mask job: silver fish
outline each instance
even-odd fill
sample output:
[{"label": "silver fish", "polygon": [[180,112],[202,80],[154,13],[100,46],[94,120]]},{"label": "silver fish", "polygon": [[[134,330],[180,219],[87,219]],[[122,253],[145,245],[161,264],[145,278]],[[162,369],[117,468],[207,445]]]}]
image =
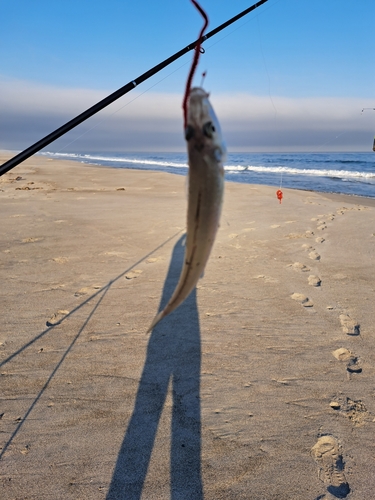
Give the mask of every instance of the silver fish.
[{"label": "silver fish", "polygon": [[219,123],[208,98],[210,96],[201,88],[194,88],[190,90],[185,137],[187,142],[189,173],[187,226],[184,263],[178,284],[171,298],[166,306],[154,319],[148,331],[149,333],[159,321],[178,307],[189,295],[196,285],[203,272],[212,249],[219,223],[222,205],[224,186],[224,170],[223,163],[226,157],[226,149],[223,141]]}]

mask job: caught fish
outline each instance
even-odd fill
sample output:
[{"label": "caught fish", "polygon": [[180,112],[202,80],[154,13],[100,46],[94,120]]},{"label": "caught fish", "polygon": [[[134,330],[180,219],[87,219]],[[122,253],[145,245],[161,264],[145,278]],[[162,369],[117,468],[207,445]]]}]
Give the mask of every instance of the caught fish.
[{"label": "caught fish", "polygon": [[206,266],[215,238],[219,224],[222,205],[224,186],[224,169],[223,165],[226,155],[226,149],[223,141],[219,123],[209,100],[209,95],[201,88],[191,88],[189,95],[185,129],[185,138],[187,142],[189,172],[187,226],[184,262],[179,281],[171,298],[166,306],[154,319],[148,331],[149,333],[159,321],[178,307],[189,295],[196,285]]}]

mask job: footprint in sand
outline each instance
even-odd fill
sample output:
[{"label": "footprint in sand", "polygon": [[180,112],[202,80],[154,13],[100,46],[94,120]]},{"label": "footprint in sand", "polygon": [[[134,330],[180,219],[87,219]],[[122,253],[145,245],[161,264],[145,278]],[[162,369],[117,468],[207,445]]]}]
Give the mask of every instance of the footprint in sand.
[{"label": "footprint in sand", "polygon": [[325,240],[326,239],[322,237],[318,237],[314,240],[318,243],[323,243]]},{"label": "footprint in sand", "polygon": [[127,252],[119,251],[107,251],[100,254],[101,255],[105,255],[110,257],[114,257],[125,258],[127,257]]},{"label": "footprint in sand", "polygon": [[53,314],[51,318],[46,322],[46,326],[53,326],[59,324],[69,313],[69,311],[67,310],[58,310],[57,312]]},{"label": "footprint in sand", "polygon": [[362,369],[359,363],[358,357],[354,355],[351,351],[345,348],[340,348],[332,352],[333,355],[337,360],[346,362],[347,371],[350,373],[361,373]]},{"label": "footprint in sand", "polygon": [[31,243],[39,241],[43,239],[44,238],[38,237],[28,237],[30,238],[25,238],[21,241],[24,243]]},{"label": "footprint in sand", "polygon": [[309,258],[313,260],[320,260],[321,257],[319,253],[314,250],[309,253]]},{"label": "footprint in sand", "polygon": [[347,372],[349,372],[349,374],[354,373],[361,373],[362,371],[362,369],[360,365],[359,364],[358,358],[356,356],[352,356],[349,360],[347,364]]},{"label": "footprint in sand", "polygon": [[321,284],[321,279],[319,277],[312,275],[311,274],[308,278],[308,284],[315,287],[319,287]]},{"label": "footprint in sand", "polygon": [[146,262],[148,264],[157,262],[162,260],[162,257],[158,256],[160,257],[152,257],[147,259]]},{"label": "footprint in sand", "polygon": [[353,400],[349,397],[347,397],[342,406],[342,409],[345,415],[351,422],[355,426],[361,426],[371,419],[371,416],[368,411],[364,403],[360,400]]},{"label": "footprint in sand", "polygon": [[357,210],[357,211],[366,210],[369,208],[364,206],[358,205],[348,208],[349,207],[342,207],[338,209],[337,209],[336,213],[339,215],[343,215],[344,213],[348,211],[352,211]]},{"label": "footprint in sand", "polygon": [[333,355],[337,360],[342,361],[346,361],[350,359],[352,355],[351,351],[345,348],[340,348],[332,352]]},{"label": "footprint in sand", "polygon": [[307,252],[308,251],[313,250],[315,249],[311,246],[307,244],[303,244],[302,246],[303,250]]},{"label": "footprint in sand", "polygon": [[305,265],[299,262],[296,262],[292,264],[287,267],[292,267],[294,270],[299,271],[306,272],[310,271],[310,268],[309,268]]},{"label": "footprint in sand", "polygon": [[338,209],[337,209],[336,213],[339,215],[343,215],[345,212],[349,210],[347,207],[342,207]]},{"label": "footprint in sand", "polygon": [[269,276],[263,275],[258,275],[253,277],[256,279],[262,279],[266,282],[275,283],[279,282],[279,280],[275,278]]},{"label": "footprint in sand", "polygon": [[94,286],[84,287],[79,290],[80,291],[75,292],[74,296],[78,297],[81,296],[90,294],[94,294],[95,292],[101,288],[101,286],[97,285],[92,285]]},{"label": "footprint in sand", "polygon": [[348,314],[341,314],[339,317],[340,322],[344,332],[348,335],[359,335],[360,333],[360,324],[349,316]]},{"label": "footprint in sand", "polygon": [[353,400],[349,397],[345,396],[338,396],[335,400],[330,403],[330,407],[335,411],[339,413],[343,416],[349,419],[351,423],[354,427],[360,427],[364,425],[372,420],[372,416],[367,409],[364,403],[360,400]]},{"label": "footprint in sand", "polygon": [[68,262],[70,260],[66,257],[55,257],[57,258],[53,258],[52,261],[57,263],[60,264],[64,264]]},{"label": "footprint in sand", "polygon": [[312,456],[320,468],[318,475],[320,480],[327,486],[327,491],[337,498],[346,498],[350,491],[350,488],[344,473],[344,464],[337,439],[330,435],[326,435],[319,438],[317,442],[311,450]]},{"label": "footprint in sand", "polygon": [[129,280],[139,277],[139,275],[144,271],[137,269],[136,270],[128,272],[125,276],[126,279]]},{"label": "footprint in sand", "polygon": [[307,231],[304,233],[289,233],[289,234],[285,236],[290,239],[308,238],[314,235],[314,232],[312,231]]},{"label": "footprint in sand", "polygon": [[293,293],[291,296],[292,299],[298,302],[305,307],[313,307],[313,303],[309,298],[302,294],[298,293]]}]

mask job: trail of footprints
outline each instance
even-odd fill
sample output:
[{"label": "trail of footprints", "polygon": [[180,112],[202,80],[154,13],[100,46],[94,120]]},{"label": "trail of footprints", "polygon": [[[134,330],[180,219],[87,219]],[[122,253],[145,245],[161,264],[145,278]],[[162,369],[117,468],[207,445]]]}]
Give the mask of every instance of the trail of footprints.
[{"label": "trail of footprints", "polygon": [[[311,450],[311,454],[318,466],[319,477],[325,485],[327,492],[337,498],[346,498],[350,492],[350,488],[344,473],[344,463],[340,444],[338,439],[332,435],[327,434],[320,436]],[[368,412],[362,401],[354,401],[348,397],[342,397],[330,403],[332,410],[342,412],[355,425],[363,424],[368,416]],[[342,347],[332,352],[333,356],[340,362],[345,364],[348,378],[362,372],[358,357],[346,348]],[[336,214],[331,214],[310,219],[317,224],[315,235],[324,231],[324,236],[316,236],[315,243],[322,245],[326,239],[327,221],[334,221],[336,215],[342,215],[349,209],[343,207],[338,209]],[[344,333],[351,336],[360,336],[360,323],[343,311],[338,318],[339,322]],[[308,257],[317,264],[321,259],[319,252],[312,246],[304,243],[301,248],[308,253]],[[294,293],[290,296],[304,307],[313,307],[314,305],[311,299],[300,293]],[[307,278],[308,284],[315,287],[320,287],[322,282],[319,276],[309,274]],[[310,268],[306,265],[299,262],[289,265],[293,270],[306,273],[310,272]],[[317,498],[322,499],[326,498],[325,493]],[[326,309],[333,309],[329,305]],[[309,236],[314,235],[312,231]]]},{"label": "trail of footprints", "polygon": [[[311,450],[311,454],[318,466],[318,473],[319,477],[326,487],[327,491],[336,498],[346,498],[351,491],[344,472],[344,463],[341,446],[338,439],[332,435],[326,434],[320,436]],[[360,401],[354,401],[349,398],[339,398],[329,404],[333,411],[341,410],[356,426],[362,424],[368,415],[365,405]],[[353,374],[358,374],[362,372],[358,357],[346,348],[341,347],[331,353],[338,361],[346,364],[346,369],[349,377]],[[343,311],[338,318],[344,333],[354,336],[360,336],[360,324]],[[316,232],[324,232],[327,228],[326,220],[333,221],[336,214],[328,214],[323,220],[320,216],[311,220],[317,223]],[[47,321],[46,326],[54,326],[58,324],[70,313],[66,310],[59,310]],[[300,293],[293,293],[290,297],[306,308],[315,306],[311,299]],[[302,249],[308,253],[308,257],[317,264],[321,259],[319,252],[311,245],[303,244]],[[303,263],[295,262],[289,266],[295,271],[308,273],[312,270]],[[309,285],[315,287],[321,286],[322,281],[319,276],[308,274],[307,281]],[[97,292],[100,287],[96,286],[82,288],[74,296],[79,296]],[[127,281],[138,277],[143,271],[136,269],[128,272],[124,277]],[[311,231],[306,231],[305,235],[290,233],[289,238],[311,237],[315,233]],[[320,245],[327,239],[323,236],[316,236],[315,242]],[[343,215],[348,209],[344,207],[337,210],[337,214]],[[151,263],[157,260],[149,258],[146,263]],[[319,496],[317,500],[326,498],[325,494]],[[329,305],[326,309],[333,309]],[[232,238],[238,235],[231,235]]]}]

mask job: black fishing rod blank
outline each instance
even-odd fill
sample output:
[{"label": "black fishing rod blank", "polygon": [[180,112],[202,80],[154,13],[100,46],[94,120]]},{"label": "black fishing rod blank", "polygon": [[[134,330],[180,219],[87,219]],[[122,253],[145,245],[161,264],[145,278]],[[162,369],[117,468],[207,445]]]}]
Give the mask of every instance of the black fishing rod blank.
[{"label": "black fishing rod blank", "polygon": [[202,40],[198,39],[184,48],[160,63],[108,96],[46,136],[0,166],[0,176],[7,172],[51,143],[115,101],[172,63],[197,46],[200,41],[203,42],[216,34],[268,1],[269,0],[261,0],[250,7],[219,26],[201,38]]}]

